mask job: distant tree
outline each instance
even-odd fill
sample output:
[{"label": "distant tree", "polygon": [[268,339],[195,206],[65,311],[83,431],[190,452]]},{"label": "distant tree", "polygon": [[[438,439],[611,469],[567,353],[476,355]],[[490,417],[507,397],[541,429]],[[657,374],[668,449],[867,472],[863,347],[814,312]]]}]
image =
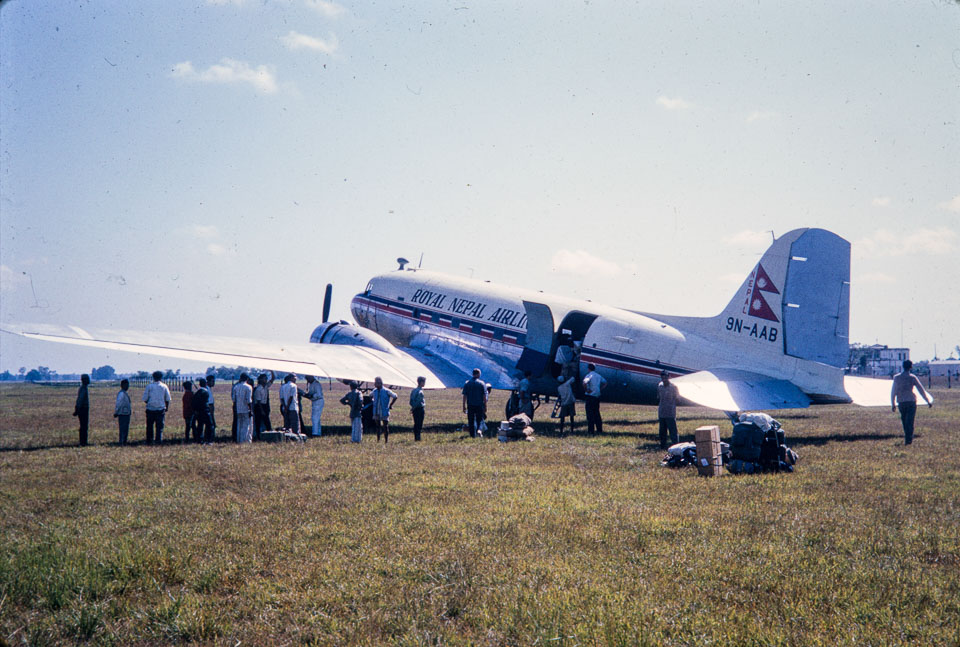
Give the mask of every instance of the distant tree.
[{"label": "distant tree", "polygon": [[141,370],[136,373],[134,377],[137,379],[142,380],[149,379],[151,376],[150,372]]},{"label": "distant tree", "polygon": [[24,379],[27,370],[26,367],[20,367],[18,373],[21,380]]},{"label": "distant tree", "polygon": [[37,369],[32,369],[25,374],[25,380],[33,382],[40,381],[44,379],[42,373]]},{"label": "distant tree", "polygon": [[0,374],[0,381],[13,381],[16,377],[12,374],[11,374],[9,370],[7,370]]},{"label": "distant tree", "polygon": [[164,373],[164,379],[172,379],[176,377],[176,373],[171,369],[167,369]]},{"label": "distant tree", "polygon": [[91,380],[112,380],[117,378],[116,373],[114,368],[109,365],[105,365],[98,368],[91,369]]}]

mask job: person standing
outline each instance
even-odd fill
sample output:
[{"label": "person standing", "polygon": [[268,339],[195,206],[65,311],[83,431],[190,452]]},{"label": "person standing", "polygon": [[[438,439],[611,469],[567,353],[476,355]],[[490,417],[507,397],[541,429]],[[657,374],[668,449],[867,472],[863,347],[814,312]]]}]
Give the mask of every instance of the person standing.
[{"label": "person standing", "polygon": [[208,403],[210,395],[205,378],[199,378],[198,383],[198,387],[193,396],[192,407],[194,414],[194,440],[206,444],[211,444],[214,438],[210,421]]},{"label": "person standing", "polygon": [[486,397],[486,384],[480,380],[481,373],[480,369],[476,368],[472,370],[472,378],[465,383],[462,392],[463,397],[462,400],[463,412],[467,414],[470,437],[477,437],[479,430],[480,422],[482,421],[484,405]]},{"label": "person standing", "polygon": [[190,443],[191,433],[194,426],[194,420],[192,403],[193,395],[192,382],[188,380],[183,382],[182,413],[185,425],[184,436],[184,443]]},{"label": "person standing", "polygon": [[248,377],[245,373],[241,375],[240,380],[234,389],[234,406],[237,418],[237,443],[247,443],[252,442],[252,394],[253,390],[248,381]]},{"label": "person standing", "polygon": [[246,383],[247,376],[245,372],[241,372],[238,380],[231,388],[231,399],[232,417],[231,434],[233,442],[238,442],[238,422],[237,399],[237,392],[240,385]]},{"label": "person standing", "polygon": [[525,371],[523,377],[520,381],[518,386],[519,404],[519,412],[528,415],[532,420],[534,413],[532,399],[530,379],[531,375],[531,371]]},{"label": "person standing", "polygon": [[679,397],[679,392],[677,387],[671,383],[668,372],[664,370],[661,374],[661,381],[658,385],[657,389],[659,402],[658,407],[659,439],[662,450],[668,448],[667,435],[668,429],[670,434],[670,444],[677,444],[679,440],[676,418],[676,408]]},{"label": "person standing", "polygon": [[426,381],[426,377],[417,377],[417,387],[411,391],[410,398],[410,406],[414,424],[413,430],[415,443],[420,441],[423,424],[425,416],[425,397],[423,391]]},{"label": "person standing", "polygon": [[89,400],[88,387],[91,379],[87,373],[81,376],[81,385],[78,390],[74,411],[72,415],[78,418],[79,426],[79,446],[86,446],[88,442],[89,412]]},{"label": "person standing", "polygon": [[375,378],[375,388],[371,394],[374,424],[377,435],[377,442],[379,442],[381,432],[383,432],[385,445],[388,441],[389,433],[389,418],[392,407],[398,397],[396,393],[391,390],[384,387],[382,379],[379,376]]},{"label": "person standing", "polygon": [[595,431],[598,434],[602,433],[602,418],[600,412],[600,398],[602,389],[606,386],[607,382],[603,376],[596,372],[596,367],[592,363],[588,365],[588,374],[583,378],[582,382],[585,393],[585,410],[587,421],[587,433],[592,435]]},{"label": "person standing", "polygon": [[914,423],[917,403],[914,390],[916,389],[927,403],[928,407],[932,407],[932,399],[924,389],[920,381],[912,372],[912,360],[903,360],[903,371],[894,377],[891,392],[891,399],[892,411],[896,411],[899,405],[900,414],[904,435],[904,445],[912,444],[914,433]]},{"label": "person standing", "polygon": [[169,389],[162,381],[163,373],[156,370],[152,375],[153,382],[145,388],[142,399],[146,404],[146,444],[152,444],[154,437],[154,428],[156,428],[156,443],[162,445],[165,414],[169,407],[171,400]]},{"label": "person standing", "polygon": [[214,389],[216,378],[214,374],[209,374],[206,378],[208,397],[208,403],[207,407],[208,413],[209,435],[211,436],[211,440],[216,437],[217,425],[215,415]]},{"label": "person standing", "polygon": [[575,415],[575,397],[573,389],[574,375],[567,377],[561,376],[557,379],[560,383],[558,386],[558,395],[560,404],[559,415],[559,434],[563,434],[565,418],[569,417],[570,421],[570,433],[574,433]]},{"label": "person standing", "polygon": [[272,430],[270,419],[270,410],[269,389],[275,379],[274,373],[271,371],[269,382],[265,373],[260,373],[257,378],[257,385],[253,392],[253,402],[254,412],[253,416],[254,424],[254,436],[259,439],[261,431],[265,430],[269,431]]},{"label": "person standing", "polygon": [[284,383],[280,389],[281,408],[284,418],[284,426],[296,434],[300,432],[299,418],[298,391],[296,383],[297,379],[295,374],[288,374],[284,379]]},{"label": "person standing", "polygon": [[132,403],[128,393],[129,385],[129,380],[123,379],[120,383],[120,390],[117,394],[116,399],[114,417],[118,419],[119,445],[126,445],[128,441],[129,426],[132,413]]},{"label": "person standing", "polygon": [[350,381],[350,391],[340,399],[340,403],[349,406],[349,415],[351,422],[351,441],[357,443],[362,442],[362,421],[363,399],[362,394],[358,391],[359,384],[355,381]]},{"label": "person standing", "polygon": [[320,437],[322,432],[321,425],[321,418],[324,405],[324,398],[322,386],[316,376],[308,375],[306,379],[308,383],[308,387],[306,391],[306,396],[311,400],[311,436],[316,437]]}]

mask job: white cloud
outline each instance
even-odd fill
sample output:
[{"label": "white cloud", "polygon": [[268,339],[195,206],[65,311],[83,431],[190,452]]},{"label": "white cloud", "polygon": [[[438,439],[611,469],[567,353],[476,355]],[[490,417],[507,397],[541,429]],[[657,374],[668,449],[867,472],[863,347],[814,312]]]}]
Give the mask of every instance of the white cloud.
[{"label": "white cloud", "polygon": [[223,245],[213,242],[215,243],[209,243],[206,248],[207,252],[212,255],[217,256],[226,254],[228,250]]},{"label": "white cloud", "polygon": [[692,107],[692,104],[678,97],[674,98],[670,98],[662,95],[657,98],[656,103],[668,110],[684,110]]},{"label": "white cloud", "polygon": [[948,201],[939,203],[937,206],[941,209],[953,212],[960,212],[960,194]]},{"label": "white cloud", "polygon": [[770,231],[764,231],[744,230],[734,234],[722,237],[721,241],[727,245],[766,249],[774,241]]},{"label": "white cloud", "polygon": [[334,18],[346,12],[345,7],[334,2],[323,0],[305,0],[305,4],[309,7],[329,18]]},{"label": "white cloud", "polygon": [[213,225],[195,225],[191,227],[191,233],[196,236],[202,238],[209,239],[218,237],[219,233],[218,228]]},{"label": "white cloud", "polygon": [[18,272],[6,265],[0,265],[0,292],[11,292],[16,290],[18,286],[27,284],[29,280],[24,272]]},{"label": "white cloud", "polygon": [[750,123],[757,121],[768,120],[774,117],[778,116],[778,113],[771,111],[753,110],[747,117],[745,122]]},{"label": "white cloud", "polygon": [[876,197],[871,200],[871,205],[879,207],[888,207],[892,203],[892,199],[888,196],[879,196],[881,197]]},{"label": "white cloud", "polygon": [[326,41],[318,38],[299,33],[295,31],[291,31],[280,40],[291,50],[304,49],[308,49],[321,52],[327,54],[333,54],[338,48],[338,41],[336,35],[331,33],[330,38]]},{"label": "white cloud", "polygon": [[171,73],[173,77],[195,82],[228,84],[239,83],[248,83],[260,92],[267,94],[275,93],[278,89],[273,66],[261,65],[254,68],[245,62],[223,57],[219,64],[215,64],[202,71],[195,69],[191,61],[187,61],[176,64]]},{"label": "white cloud", "polygon": [[958,237],[957,232],[947,227],[935,228],[920,228],[905,234],[895,233],[885,229],[878,229],[871,235],[854,243],[853,249],[859,257],[893,257],[917,254],[930,255],[938,255],[951,253],[957,250]]},{"label": "white cloud", "polygon": [[572,251],[565,249],[560,249],[553,256],[551,260],[551,271],[569,274],[575,274],[611,277],[620,274],[622,270],[618,264],[595,256],[583,250]]}]

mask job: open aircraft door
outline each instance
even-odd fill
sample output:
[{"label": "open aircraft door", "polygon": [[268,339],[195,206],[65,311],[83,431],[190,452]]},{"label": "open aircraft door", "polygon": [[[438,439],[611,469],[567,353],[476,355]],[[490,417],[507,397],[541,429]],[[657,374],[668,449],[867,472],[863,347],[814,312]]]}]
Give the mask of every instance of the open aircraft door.
[{"label": "open aircraft door", "polygon": [[553,316],[549,307],[545,304],[523,301],[527,319],[526,344],[518,361],[516,367],[521,372],[529,371],[534,378],[539,377],[547,371],[552,359],[551,353],[554,343],[555,329]]}]

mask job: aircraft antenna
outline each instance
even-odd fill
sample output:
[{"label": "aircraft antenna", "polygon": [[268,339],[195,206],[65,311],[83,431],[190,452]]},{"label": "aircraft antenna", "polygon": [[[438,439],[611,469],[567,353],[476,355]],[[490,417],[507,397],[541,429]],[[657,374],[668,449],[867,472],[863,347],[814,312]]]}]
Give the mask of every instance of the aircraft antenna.
[{"label": "aircraft antenna", "polygon": [[421,252],[420,259],[418,265],[418,269],[420,269],[422,267],[422,263],[424,254],[425,253]]},{"label": "aircraft antenna", "polygon": [[409,261],[403,257],[398,257],[397,261],[399,265],[398,271],[402,271],[404,270],[406,265],[409,264]]}]

